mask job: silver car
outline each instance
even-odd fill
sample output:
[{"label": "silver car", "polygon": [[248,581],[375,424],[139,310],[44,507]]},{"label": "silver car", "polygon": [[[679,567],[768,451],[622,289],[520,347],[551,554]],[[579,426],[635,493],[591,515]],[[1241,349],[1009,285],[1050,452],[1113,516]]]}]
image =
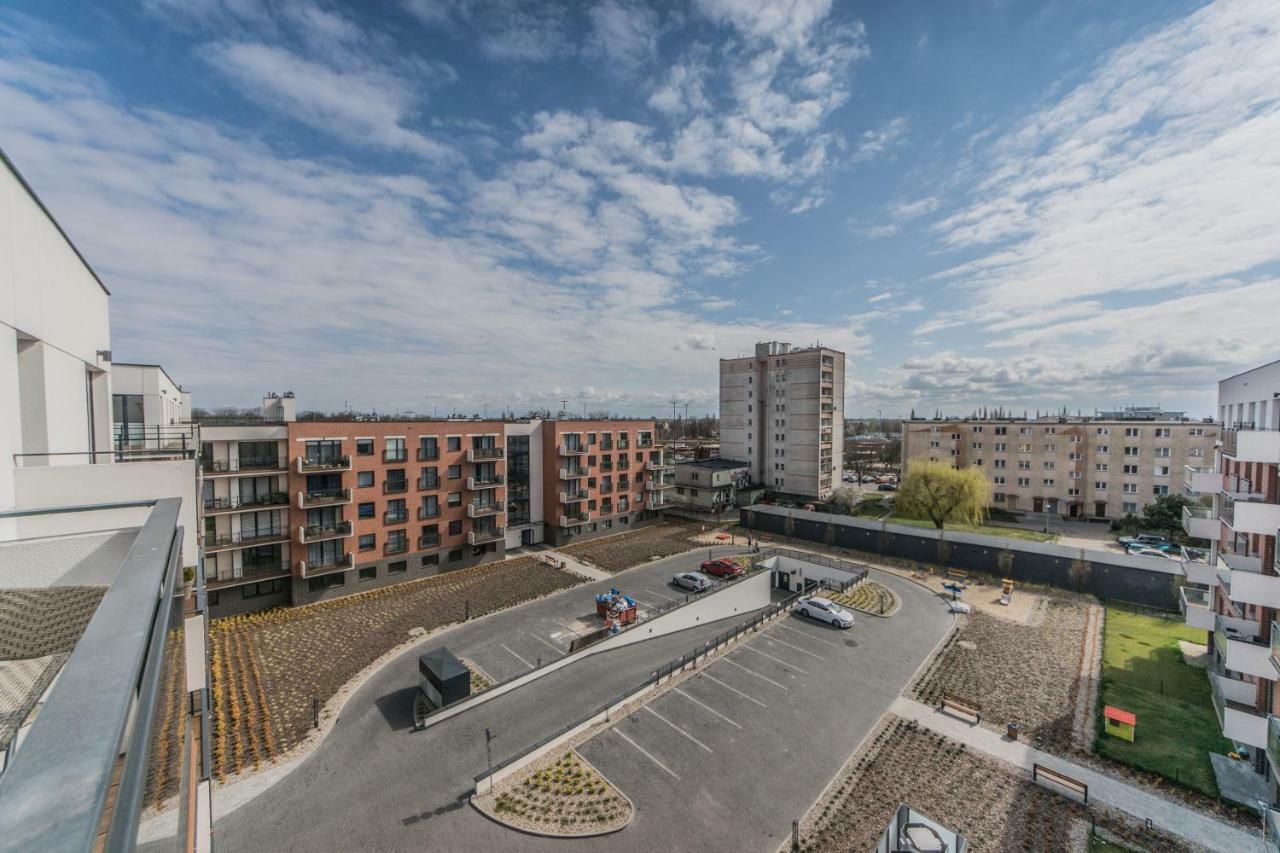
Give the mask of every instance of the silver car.
[{"label": "silver car", "polygon": [[695,592],[700,592],[709,589],[713,586],[713,582],[710,577],[699,572],[683,572],[675,575],[672,579],[672,584],[679,587]]},{"label": "silver car", "polygon": [[837,603],[825,598],[815,596],[802,598],[796,603],[796,611],[798,615],[823,621],[839,628],[851,628],[854,623],[853,615],[846,609]]}]

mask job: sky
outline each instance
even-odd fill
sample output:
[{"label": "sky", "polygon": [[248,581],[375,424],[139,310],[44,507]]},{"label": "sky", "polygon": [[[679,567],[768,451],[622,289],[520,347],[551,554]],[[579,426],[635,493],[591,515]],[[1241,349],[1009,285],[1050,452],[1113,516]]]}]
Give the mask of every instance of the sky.
[{"label": "sky", "polygon": [[584,408],[626,415],[717,412],[718,359],[750,353],[759,339],[845,350],[847,415],[966,414],[979,407],[1078,411],[1145,403],[1211,415],[1218,379],[1280,356],[1280,4],[1270,0],[835,2],[831,0],[698,0],[649,4],[625,0],[408,0],[339,4],[314,0],[149,0],[85,3],[0,0],[0,143],[112,291],[113,352],[119,361],[159,362],[205,407],[255,405],[266,391],[295,391],[301,408],[435,414]]}]

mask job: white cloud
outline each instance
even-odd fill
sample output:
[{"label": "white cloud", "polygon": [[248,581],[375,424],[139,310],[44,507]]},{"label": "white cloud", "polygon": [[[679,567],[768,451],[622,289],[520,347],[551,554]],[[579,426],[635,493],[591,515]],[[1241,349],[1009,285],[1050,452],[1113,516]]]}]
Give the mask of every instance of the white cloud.
[{"label": "white cloud", "polygon": [[868,298],[868,303],[875,303],[889,299],[893,297],[893,292],[885,291]]},{"label": "white cloud", "polygon": [[784,49],[797,50],[807,46],[812,35],[831,10],[831,0],[791,0],[785,3],[774,0],[695,0],[695,6],[705,15],[716,22],[730,25],[749,38],[770,41]]},{"label": "white cloud", "polygon": [[890,120],[881,127],[874,130],[869,130],[863,133],[854,149],[851,159],[854,162],[864,162],[882,156],[890,151],[905,138],[909,130],[909,124],[906,118],[901,116]]},{"label": "white cloud", "polygon": [[587,11],[591,31],[588,52],[603,59],[608,68],[629,74],[652,61],[656,53],[660,29],[658,14],[652,9],[640,3],[621,0],[602,0]]},{"label": "white cloud", "polygon": [[442,28],[456,32],[465,43],[477,45],[484,55],[495,60],[521,62],[539,62],[572,53],[574,49],[568,35],[569,9],[567,4],[553,0],[403,0],[407,9],[425,26]]},{"label": "white cloud", "polygon": [[938,209],[940,202],[936,197],[928,196],[910,202],[902,201],[890,205],[888,209],[890,216],[897,222],[906,222],[930,214]]}]

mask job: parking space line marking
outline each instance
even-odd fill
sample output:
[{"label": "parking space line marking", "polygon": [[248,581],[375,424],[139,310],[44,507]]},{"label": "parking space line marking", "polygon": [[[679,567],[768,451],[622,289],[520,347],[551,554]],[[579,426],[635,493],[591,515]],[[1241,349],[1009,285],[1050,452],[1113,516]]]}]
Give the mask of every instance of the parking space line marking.
[{"label": "parking space line marking", "polygon": [[657,597],[665,600],[669,602],[679,601],[680,599],[670,597],[670,596],[656,592],[647,588],[642,590],[645,594]]},{"label": "parking space line marking", "polygon": [[629,594],[631,598],[637,602],[637,604],[642,605],[647,608],[651,610],[659,608],[658,606],[645,601],[638,598],[633,594]]},{"label": "parking space line marking", "polygon": [[764,638],[769,641],[780,644],[820,660],[826,660],[822,656],[795,645],[771,636],[765,633]]},{"label": "parking space line marking", "polygon": [[757,699],[718,679],[711,675],[704,670],[700,675],[736,694],[743,698],[748,700],[763,708],[767,708],[767,705]]},{"label": "parking space line marking", "polygon": [[561,649],[549,641],[538,635],[526,631],[525,633],[541,642],[549,647],[558,654],[563,657],[566,653]]},{"label": "parking space line marking", "polygon": [[648,705],[644,705],[643,709],[689,740],[697,745],[708,753],[714,754],[712,749],[704,744],[698,739],[681,728],[654,710]]},{"label": "parking space line marking", "polygon": [[809,675],[808,671],[767,653],[755,648],[748,644],[741,646],[742,649],[753,652],[761,656],[771,660],[787,668],[792,669],[802,674]]},{"label": "parking space line marking", "polygon": [[528,667],[533,668],[533,664],[529,663],[529,662],[504,644],[500,644],[500,647],[507,651]]},{"label": "parking space line marking", "polygon": [[752,670],[734,661],[727,657],[723,657],[722,661],[738,668],[758,678],[776,686],[786,691],[788,687],[778,682]]},{"label": "parking space line marking", "polygon": [[731,725],[739,729],[744,728],[739,724],[720,712],[699,700],[678,687],[674,687],[673,691],[679,694]]},{"label": "parking space line marking", "polygon": [[646,750],[615,726],[611,730],[621,737],[660,768],[677,780],[682,780],[679,776],[657,758]]},{"label": "parking space line marking", "polygon": [[806,631],[796,629],[781,623],[780,623],[775,626],[804,636],[814,641],[826,644],[835,648],[840,648],[839,644],[809,635]]}]

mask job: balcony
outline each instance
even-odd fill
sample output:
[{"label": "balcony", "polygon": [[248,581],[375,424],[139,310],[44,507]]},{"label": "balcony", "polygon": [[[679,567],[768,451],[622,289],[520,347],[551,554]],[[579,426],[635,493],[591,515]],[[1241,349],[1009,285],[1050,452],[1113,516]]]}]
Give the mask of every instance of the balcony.
[{"label": "balcony", "polygon": [[417,543],[419,549],[426,549],[439,547],[441,543],[441,536],[437,533],[431,534],[421,534],[418,538]]},{"label": "balcony", "polygon": [[645,503],[645,509],[652,511],[662,510],[666,505],[665,502],[660,493],[658,493],[650,497]]},{"label": "balcony", "polygon": [[280,527],[269,531],[252,534],[245,534],[240,531],[209,536],[204,537],[203,550],[206,554],[237,549],[251,546],[288,541],[288,532],[286,528]]},{"label": "balcony", "polygon": [[614,443],[610,440],[606,438],[602,438],[598,446],[600,451],[607,452],[614,450]]},{"label": "balcony", "polygon": [[438,505],[433,508],[424,507],[420,506],[417,511],[417,516],[418,520],[426,520],[435,519],[440,517],[440,510]]},{"label": "balcony", "polygon": [[391,556],[406,553],[409,548],[407,539],[398,541],[389,541],[384,544],[383,549],[384,555]]},{"label": "balcony", "polygon": [[1268,853],[1280,853],[1280,810],[1268,807],[1264,819],[1264,836]]},{"label": "balcony", "polygon": [[247,564],[242,567],[242,573],[238,576],[207,579],[205,586],[208,591],[213,591],[255,583],[262,581],[284,578],[290,576],[290,566],[285,560],[277,563]]},{"label": "balcony", "polygon": [[467,536],[468,543],[473,546],[482,545],[502,541],[505,537],[505,527],[496,526],[495,527],[480,529],[475,529],[468,531]]},{"label": "balcony", "polygon": [[1184,490],[1191,495],[1215,495],[1222,490],[1223,478],[1218,471],[1211,467],[1202,467],[1186,465],[1184,476]]},{"label": "balcony", "polygon": [[1222,453],[1239,462],[1260,462],[1272,464],[1280,464],[1280,430],[1257,430],[1243,427],[1235,429],[1225,429],[1221,431]]},{"label": "balcony", "polygon": [[468,477],[466,481],[467,489],[471,491],[475,491],[500,488],[504,483],[504,476],[501,474],[494,474],[484,477]]},{"label": "balcony", "polygon": [[299,566],[300,574],[303,579],[333,572],[348,570],[354,566],[354,557],[352,553],[348,552],[338,555],[326,562],[309,564],[306,560],[299,560]]},{"label": "balcony", "polygon": [[383,449],[382,456],[383,463],[403,463],[407,461],[408,457],[406,448],[392,449]]},{"label": "balcony", "polygon": [[1255,489],[1251,480],[1237,475],[1225,475],[1219,490],[1237,501],[1255,501],[1263,499],[1264,495],[1261,491]]},{"label": "balcony", "polygon": [[612,483],[601,482],[596,491],[600,494],[610,494],[615,490]]},{"label": "balcony", "polygon": [[388,525],[397,524],[402,524],[408,522],[408,512],[405,510],[389,510],[384,512],[383,517],[383,523]]},{"label": "balcony", "polygon": [[1212,609],[1211,591],[1183,585],[1180,589],[1180,596],[1179,605],[1184,617],[1184,623],[1189,627],[1209,631],[1214,630],[1215,614]]},{"label": "balcony", "polygon": [[674,461],[665,459],[658,460],[648,459],[645,464],[645,470],[652,472],[657,472],[674,468]]},{"label": "balcony", "polygon": [[630,449],[630,443],[628,439],[623,437],[618,440],[617,445],[618,450],[626,450]]},{"label": "balcony", "polygon": [[477,518],[498,515],[504,511],[504,502],[500,500],[484,503],[474,502],[468,502],[466,505],[466,513],[469,518]]},{"label": "balcony", "polygon": [[1224,491],[1220,503],[1219,516],[1234,532],[1241,533],[1275,536],[1280,524],[1280,504],[1265,503],[1260,500],[1244,500],[1232,498],[1232,494]]},{"label": "balcony", "polygon": [[637,449],[649,449],[653,447],[654,443],[652,437],[646,434],[641,434],[636,443]]},{"label": "balcony", "polygon": [[558,492],[558,499],[560,504],[565,505],[576,503],[587,499],[586,492]]},{"label": "balcony", "polygon": [[438,477],[419,477],[417,481],[417,486],[418,490],[427,491],[438,490],[440,487],[440,482]]},{"label": "balcony", "polygon": [[417,450],[416,455],[417,461],[434,461],[439,459],[439,452],[438,447],[434,449],[428,449],[420,446]]},{"label": "balcony", "polygon": [[407,492],[408,488],[408,480],[385,480],[383,484],[383,494],[395,494]]},{"label": "balcony", "polygon": [[1183,510],[1182,525],[1185,533],[1189,536],[1200,539],[1217,540],[1221,531],[1221,524],[1216,514],[1211,507],[1199,506],[1184,506]]},{"label": "balcony", "polygon": [[581,525],[589,522],[591,517],[589,512],[583,511],[563,514],[559,516],[559,526],[567,528]]},{"label": "balcony", "polygon": [[645,482],[645,488],[650,491],[659,491],[674,487],[674,482],[656,478],[651,478]]},{"label": "balcony", "polygon": [[564,480],[580,479],[588,476],[588,469],[581,466],[572,466],[559,469],[559,479]]},{"label": "balcony", "polygon": [[288,467],[287,457],[282,456],[273,456],[269,457],[242,457],[234,460],[201,458],[201,469],[206,477],[237,475],[243,472],[261,473],[275,471],[287,471]]},{"label": "balcony", "polygon": [[[1280,777],[1280,719],[1272,715],[1268,715],[1266,754],[1271,767],[1272,777]],[[1273,838],[1274,827],[1270,825],[1273,819],[1268,815],[1268,836]]]},{"label": "balcony", "polygon": [[505,449],[502,447],[472,447],[467,449],[466,458],[469,463],[497,461],[505,458]]},{"label": "balcony", "polygon": [[205,499],[203,503],[204,515],[211,515],[284,505],[288,503],[286,492],[276,492],[264,495],[245,498],[239,496]]},{"label": "balcony", "polygon": [[559,445],[558,452],[561,457],[574,457],[586,455],[588,451],[587,446],[583,444],[572,444],[567,443]]},{"label": "balcony", "polygon": [[630,481],[626,480],[620,480],[617,486],[618,493],[629,493],[631,489],[631,485]]},{"label": "balcony", "polygon": [[327,540],[347,537],[352,534],[352,521],[340,521],[332,524],[304,525],[299,527],[299,541],[304,544]]},{"label": "balcony", "polygon": [[1203,549],[1187,548],[1181,548],[1180,559],[1182,570],[1188,581],[1192,583],[1211,587],[1217,584],[1216,566],[1209,562],[1210,552]]},{"label": "balcony", "polygon": [[1275,666],[1271,663],[1269,644],[1263,644],[1259,637],[1259,626],[1256,622],[1217,614],[1215,618],[1214,641],[1219,657],[1226,669],[1269,680],[1276,680]]},{"label": "balcony", "polygon": [[297,473],[316,473],[346,471],[351,470],[351,458],[348,454],[334,458],[325,457],[321,458],[314,458],[302,456],[297,457]]},{"label": "balcony", "polygon": [[1228,678],[1211,672],[1209,676],[1212,690],[1212,701],[1222,729],[1223,735],[1234,742],[1247,744],[1252,747],[1265,749],[1267,742],[1267,719],[1252,706],[1256,695],[1256,685]]},{"label": "balcony", "polygon": [[348,488],[339,488],[337,489],[325,489],[309,491],[297,491],[297,505],[302,509],[352,503],[352,490]]}]

